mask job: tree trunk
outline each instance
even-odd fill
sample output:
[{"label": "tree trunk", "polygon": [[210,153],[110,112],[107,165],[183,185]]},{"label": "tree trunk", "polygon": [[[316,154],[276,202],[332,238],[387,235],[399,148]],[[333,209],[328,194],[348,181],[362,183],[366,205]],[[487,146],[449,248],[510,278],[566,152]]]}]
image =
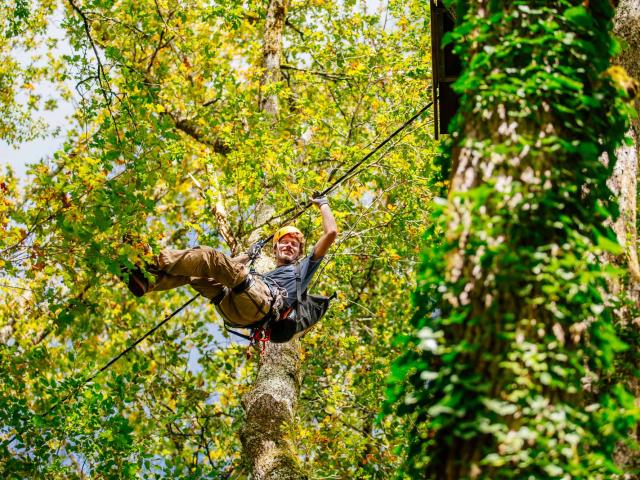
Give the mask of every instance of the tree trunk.
[{"label": "tree trunk", "polygon": [[289,433],[293,423],[298,399],[300,383],[300,345],[298,340],[283,344],[267,343],[267,348],[261,356],[258,374],[253,388],[243,399],[243,404],[246,414],[246,423],[241,433],[241,437],[246,458],[251,462],[253,477],[258,480],[294,480],[307,478],[300,466]]},{"label": "tree trunk", "polygon": [[[629,281],[625,287],[627,295],[632,300],[640,304],[640,267],[638,259],[637,214],[638,157],[639,153],[638,137],[640,134],[640,123],[636,119],[627,135],[634,140],[632,145],[620,147],[617,151],[617,163],[609,184],[613,192],[617,196],[620,210],[620,216],[613,226],[620,244],[624,247],[626,260],[617,263],[626,263],[629,271]],[[614,32],[626,42],[626,47],[616,61],[633,77],[640,80],[640,0],[622,0],[618,5],[614,22]]]},{"label": "tree trunk", "polygon": [[[620,147],[616,152],[617,159],[613,174],[609,180],[608,184],[612,191],[617,196],[620,212],[619,218],[611,224],[619,243],[624,249],[624,255],[613,260],[616,264],[627,268],[629,274],[625,285],[618,285],[616,293],[620,293],[623,287],[626,291],[627,298],[637,304],[640,302],[640,268],[638,262],[637,221],[638,148],[638,134],[636,128],[631,128],[627,134],[633,141],[632,145]],[[626,317],[626,321],[632,320]]]},{"label": "tree trunk", "polygon": [[278,100],[277,94],[271,90],[281,79],[280,65],[282,50],[282,41],[288,5],[288,0],[271,0],[267,12],[263,48],[263,65],[264,71],[261,83],[260,96],[260,109],[276,119],[279,111]]},{"label": "tree trunk", "polygon": [[[283,344],[266,343],[265,351],[260,355],[257,377],[252,390],[242,398],[246,419],[240,435],[243,446],[245,459],[251,466],[253,478],[257,480],[298,480],[307,478],[299,463],[294,446],[290,439],[290,433],[295,417],[301,381],[300,374],[301,348],[298,340]],[[287,8],[287,0],[273,0],[269,3],[265,27],[263,53],[263,66],[265,70],[261,84],[260,108],[276,121],[278,114],[278,102],[277,93],[270,88],[280,80],[280,60],[282,48],[282,39]]]},{"label": "tree trunk", "polygon": [[[415,389],[403,399],[406,405],[424,404],[425,428],[414,433],[421,438],[412,445],[413,459],[428,479],[514,478],[609,478],[610,471],[591,454],[601,453],[603,460],[612,460],[610,445],[627,434],[626,428],[605,429],[601,404],[631,419],[627,404],[616,404],[609,385],[602,385],[593,404],[585,389],[585,368],[587,361],[596,381],[609,371],[618,353],[610,307],[602,300],[609,274],[605,265],[588,261],[604,248],[615,249],[603,224],[612,205],[605,183],[610,173],[597,159],[618,144],[625,122],[613,106],[617,91],[606,81],[609,64],[611,13],[608,1],[596,0],[571,8],[564,2],[545,2],[531,6],[505,1],[457,2],[461,22],[452,37],[467,67],[456,86],[461,96],[456,132],[450,140],[452,172],[449,199],[438,219],[446,238],[427,252],[427,263],[419,280],[424,307],[437,303],[442,309],[421,321],[418,346],[428,366],[414,382]],[[557,38],[547,25],[549,16],[557,21]],[[588,402],[600,415],[583,415]]]}]

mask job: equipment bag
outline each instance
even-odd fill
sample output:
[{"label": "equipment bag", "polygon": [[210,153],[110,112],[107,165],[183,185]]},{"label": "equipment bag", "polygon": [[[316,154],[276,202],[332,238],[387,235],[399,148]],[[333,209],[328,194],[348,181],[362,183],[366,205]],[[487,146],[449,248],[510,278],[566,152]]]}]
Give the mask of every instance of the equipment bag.
[{"label": "equipment bag", "polygon": [[317,323],[324,315],[329,307],[331,299],[335,298],[335,294],[330,297],[319,295],[313,295],[307,294],[306,290],[302,292],[299,264],[295,264],[296,284],[297,301],[295,309],[284,319],[271,323],[271,341],[277,343],[284,343],[294,338],[297,334],[301,334]]},{"label": "equipment bag", "polygon": [[[249,325],[239,325],[232,322],[223,314],[225,329],[230,333],[255,343],[256,332],[268,332],[267,340],[276,343],[285,343],[302,334],[319,321],[324,315],[329,307],[330,301],[336,297],[336,293],[329,297],[318,295],[309,295],[306,291],[302,292],[299,265],[295,264],[297,301],[295,308],[288,313],[284,313],[285,317],[278,318],[277,312],[271,312],[264,319]],[[251,335],[245,335],[230,328],[248,328],[252,330]],[[259,341],[265,341],[261,337]]]}]

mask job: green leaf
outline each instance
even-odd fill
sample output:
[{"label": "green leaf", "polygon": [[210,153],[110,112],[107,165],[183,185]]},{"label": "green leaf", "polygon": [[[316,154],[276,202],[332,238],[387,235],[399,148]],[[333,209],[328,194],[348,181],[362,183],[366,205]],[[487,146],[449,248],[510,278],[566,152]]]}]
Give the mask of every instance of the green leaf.
[{"label": "green leaf", "polygon": [[587,9],[583,6],[578,6],[570,8],[565,11],[563,16],[569,21],[585,28],[591,28],[593,25],[593,20],[591,15]]},{"label": "green leaf", "polygon": [[617,255],[621,255],[624,251],[623,247],[619,244],[617,240],[611,239],[603,235],[598,235],[597,240],[597,245],[602,249],[610,253]]}]

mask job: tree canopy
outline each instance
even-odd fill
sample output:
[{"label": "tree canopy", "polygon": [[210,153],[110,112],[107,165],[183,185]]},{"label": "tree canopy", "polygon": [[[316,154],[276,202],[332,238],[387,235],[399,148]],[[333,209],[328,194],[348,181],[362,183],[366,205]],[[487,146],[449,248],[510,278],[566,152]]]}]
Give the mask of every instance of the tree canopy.
[{"label": "tree canopy", "polygon": [[[17,2],[2,12],[3,73],[8,78],[2,99],[4,140],[17,142],[41,133],[35,119],[46,98],[38,97],[39,82],[50,82],[77,104],[63,147],[31,166],[26,180],[17,179],[7,165],[2,173],[2,234],[0,238],[2,355],[0,468],[8,477],[241,478],[247,475],[237,434],[243,417],[239,399],[252,382],[256,354],[222,332],[220,321],[206,301],[197,302],[79,392],[73,388],[192,295],[186,289],[134,299],[119,279],[120,267],[146,259],[143,244],[149,242],[156,254],[164,245],[178,248],[203,244],[237,254],[259,236],[271,234],[286,210],[303,204],[311,193],[326,186],[429,100],[428,12],[423,2],[293,2],[289,6],[280,68],[283,80],[267,87],[276,92],[281,107],[276,121],[260,111],[261,61],[266,2],[70,1]],[[395,416],[376,423],[390,361],[400,350],[391,339],[408,328],[412,308],[408,301],[431,191],[426,187],[435,151],[429,118],[425,116],[333,194],[330,200],[342,233],[313,290],[339,295],[329,315],[304,342],[301,401],[295,433],[299,452],[317,475],[380,479],[391,475],[400,460],[395,448],[404,441],[390,435],[400,422]],[[48,35],[48,24],[60,18],[70,49],[59,59]],[[318,216],[309,211],[297,224],[312,242],[321,232]],[[30,52],[48,60],[15,60],[18,51]],[[46,410],[71,392],[72,396],[48,415]],[[132,246],[121,241],[125,234],[136,236]],[[26,105],[21,100],[25,91],[34,98]]]}]

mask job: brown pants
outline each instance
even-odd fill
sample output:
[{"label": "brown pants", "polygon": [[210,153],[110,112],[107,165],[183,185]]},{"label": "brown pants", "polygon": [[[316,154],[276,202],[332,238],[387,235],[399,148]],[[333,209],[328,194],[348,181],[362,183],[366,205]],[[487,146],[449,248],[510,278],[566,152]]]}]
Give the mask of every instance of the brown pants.
[{"label": "brown pants", "polygon": [[[155,283],[151,286],[150,291],[164,291],[185,285],[189,285],[206,298],[214,298],[222,292],[224,287],[231,289],[245,280],[249,272],[246,265],[234,261],[229,257],[209,247],[197,247],[192,249],[182,250],[165,249],[158,255],[158,266],[161,271],[157,276]],[[216,308],[230,324],[240,326],[249,325],[260,320],[269,313],[272,295],[267,285],[258,277],[253,277],[253,283],[244,292],[237,294],[230,291]]]}]

